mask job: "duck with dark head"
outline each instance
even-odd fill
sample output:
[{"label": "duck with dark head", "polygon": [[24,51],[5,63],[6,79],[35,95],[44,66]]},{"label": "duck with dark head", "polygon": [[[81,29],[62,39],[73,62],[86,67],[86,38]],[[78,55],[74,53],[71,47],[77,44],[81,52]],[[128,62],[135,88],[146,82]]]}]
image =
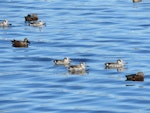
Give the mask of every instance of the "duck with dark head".
[{"label": "duck with dark head", "polygon": [[127,75],[126,76],[127,79],[125,80],[130,81],[144,81],[144,73],[142,72],[138,72],[137,74],[133,74]]},{"label": "duck with dark head", "polygon": [[0,21],[0,26],[3,27],[7,27],[13,25],[9,23],[8,20],[4,19],[1,23]]},{"label": "duck with dark head", "polygon": [[54,63],[57,65],[69,65],[71,61],[70,58],[66,57],[64,59],[60,60],[56,59],[55,61],[54,59]]},{"label": "duck with dark head", "polygon": [[29,15],[25,16],[25,21],[37,21],[38,19],[38,18],[37,14],[27,14]]},{"label": "duck with dark head", "polygon": [[15,40],[15,39],[10,42],[12,42],[12,46],[15,47],[28,47],[29,42],[30,43],[26,37],[23,41],[17,40]]},{"label": "duck with dark head", "polygon": [[106,69],[113,68],[120,68],[124,67],[124,63],[122,59],[118,59],[117,62],[109,62],[105,63],[105,67]]}]

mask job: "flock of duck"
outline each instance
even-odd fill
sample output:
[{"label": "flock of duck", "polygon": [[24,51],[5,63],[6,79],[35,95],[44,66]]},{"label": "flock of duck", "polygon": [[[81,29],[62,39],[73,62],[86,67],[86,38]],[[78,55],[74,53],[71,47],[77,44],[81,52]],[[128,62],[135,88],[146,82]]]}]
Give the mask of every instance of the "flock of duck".
[{"label": "flock of duck", "polygon": [[[70,65],[71,61],[70,58],[66,57],[65,58],[60,60],[61,59],[54,60],[54,63],[57,65],[65,65],[63,66],[67,67],[68,71],[71,73],[82,73],[86,72],[87,68],[86,70],[86,66],[85,62],[81,62],[80,64],[76,65]],[[132,74],[126,75],[126,80],[129,81],[144,81],[144,74],[143,72],[139,72],[135,74]],[[114,68],[119,69],[117,68],[122,68],[124,67],[124,63],[122,59],[118,59],[117,62],[111,62],[105,63],[105,69],[109,69]],[[133,2],[140,2],[143,0],[133,0]]]},{"label": "flock of duck", "polygon": [[[81,62],[80,64],[76,65],[70,65],[71,63],[71,59],[67,57],[63,58],[65,59],[60,59],[54,60],[54,64],[57,65],[64,65],[70,73],[75,74],[81,73],[85,73],[87,71],[85,62]],[[29,23],[29,26],[39,27],[45,25],[45,23],[41,21],[38,21],[38,18],[37,14],[27,14],[29,15],[25,16],[25,21]],[[105,68],[108,69],[114,68],[119,69],[117,68],[122,68],[124,67],[124,63],[122,59],[118,59],[117,62],[111,62],[105,63]],[[144,81],[144,74],[143,72],[139,72],[135,74],[126,75],[126,80],[133,81]],[[15,39],[10,42],[12,42],[12,46],[15,47],[29,47],[27,46],[31,43],[30,42],[26,37],[23,41],[17,40],[15,40]],[[11,24],[10,24],[6,19],[1,22],[0,21],[0,26],[3,27],[7,27],[13,25]],[[133,0],[133,2],[140,2],[143,0]]]},{"label": "flock of duck", "polygon": [[[81,73],[86,72],[86,66],[85,62],[81,62],[80,64],[76,65],[70,65],[71,61],[70,58],[66,57],[64,59],[60,60],[54,60],[54,63],[57,65],[65,65],[63,66],[67,67],[68,71],[71,73]],[[117,62],[111,62],[105,63],[105,67],[106,69],[117,68],[115,69],[119,68],[123,68],[124,67],[124,63],[122,59],[118,59]],[[127,81],[144,81],[144,74],[143,72],[139,72],[135,74],[126,75]]]},{"label": "flock of duck", "polygon": [[[41,27],[42,26],[47,24],[45,23],[44,22],[40,20],[41,21],[38,21],[38,17],[37,14],[27,14],[29,15],[25,16],[25,21],[29,23],[28,25],[31,26],[37,27]],[[9,23],[8,20],[4,19],[1,23],[0,21],[0,26],[3,27],[8,27],[12,25],[12,24]]]},{"label": "flock of duck", "polygon": [[66,68],[67,66],[67,68],[69,72],[69,73],[74,74],[82,74],[87,72],[85,71],[87,71],[85,62],[81,62],[80,64],[76,65],[70,65],[70,64],[72,60],[70,58],[66,57],[64,59],[60,60],[61,59],[57,60],[59,59],[55,60],[54,61],[55,65],[64,65]]},{"label": "flock of duck", "polygon": [[[29,22],[29,26],[34,26],[36,27],[39,26],[37,27],[42,26],[47,24],[41,21],[37,21],[38,19],[38,18],[37,14],[29,14],[25,17],[25,21],[28,21]],[[12,25],[7,22],[9,21],[5,19],[5,21],[4,19],[1,23],[0,21],[0,26],[7,27]],[[142,0],[132,0],[134,4],[135,3],[138,2],[142,2]]]}]

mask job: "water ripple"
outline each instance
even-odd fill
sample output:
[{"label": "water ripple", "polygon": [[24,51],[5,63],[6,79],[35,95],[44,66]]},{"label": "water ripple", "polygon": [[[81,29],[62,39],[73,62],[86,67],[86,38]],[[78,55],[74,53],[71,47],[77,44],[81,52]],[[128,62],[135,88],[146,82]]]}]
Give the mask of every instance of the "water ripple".
[{"label": "water ripple", "polygon": [[[5,113],[34,113],[47,113],[51,112],[58,113],[66,112],[77,113],[83,112],[92,113],[132,113],[136,112],[141,113],[149,113],[150,110],[149,105],[150,101],[149,96],[150,83],[149,70],[149,30],[150,26],[149,21],[149,1],[143,1],[139,3],[133,4],[132,1],[112,0],[106,3],[106,0],[96,1],[89,0],[79,1],[69,0],[71,1],[51,0],[39,0],[38,2],[35,0],[28,1],[10,0],[1,1],[0,21],[7,19],[13,25],[10,27],[0,27],[0,40],[1,44],[0,51],[1,56],[0,63],[0,106],[0,112]],[[58,59],[62,59],[65,57],[71,58],[71,64],[78,64],[81,62],[86,62],[88,72],[85,73],[69,73],[67,67],[54,64],[53,60]],[[24,16],[30,13],[38,13],[39,19],[47,23],[45,27],[30,27],[24,20]],[[125,66],[123,70],[115,69],[105,69],[105,62],[114,62],[118,59],[123,59],[125,62]],[[144,82],[126,81],[125,75],[135,73],[139,71],[144,71]],[[21,40],[27,37],[31,43],[28,48],[18,48],[12,47],[11,42],[12,39]]]}]

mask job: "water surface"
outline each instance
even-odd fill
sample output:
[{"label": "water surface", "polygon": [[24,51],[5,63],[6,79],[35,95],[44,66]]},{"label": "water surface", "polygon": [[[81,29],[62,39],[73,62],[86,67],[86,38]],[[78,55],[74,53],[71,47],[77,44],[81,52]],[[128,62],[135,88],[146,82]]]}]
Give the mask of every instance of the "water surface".
[{"label": "water surface", "polygon": [[[149,69],[150,43],[149,39],[150,29],[149,17],[150,3],[148,0],[143,0],[143,2],[133,4],[131,0],[113,0],[109,1],[103,0],[78,0],[80,1],[71,0],[67,1],[63,0],[28,0],[24,1],[18,0],[7,0],[1,1],[0,14],[0,20],[7,19],[13,26],[6,28],[0,28],[0,57],[1,55],[0,64],[0,113],[36,113],[84,113],[82,112],[91,113],[149,113],[150,109],[149,105],[150,101],[149,95],[150,85]],[[88,72],[79,74],[69,74],[65,66],[56,66],[53,62],[54,59],[62,59],[67,56],[72,59],[72,64],[77,64],[84,61],[88,66]],[[28,26],[28,23],[24,23],[24,17],[29,13],[37,13],[40,20],[46,22],[46,25],[41,28]],[[106,62],[114,62],[118,59],[122,59],[126,62],[124,70],[110,69],[105,69],[104,64]],[[143,71],[145,75],[145,79],[144,82],[138,82],[126,81],[125,75],[138,72],[139,71]],[[15,48],[11,46],[11,40],[15,39],[22,40],[27,37],[31,43],[28,48]]]}]

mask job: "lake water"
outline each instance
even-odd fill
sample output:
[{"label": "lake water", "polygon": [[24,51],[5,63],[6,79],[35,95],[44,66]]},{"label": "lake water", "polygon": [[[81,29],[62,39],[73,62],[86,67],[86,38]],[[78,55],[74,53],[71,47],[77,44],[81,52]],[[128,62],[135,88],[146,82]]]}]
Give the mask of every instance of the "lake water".
[{"label": "lake water", "polygon": [[[4,0],[0,2],[0,20],[7,19],[13,26],[5,28],[0,27],[0,89],[0,113],[150,113],[150,65],[149,67],[150,59],[150,0],[144,0],[139,3],[134,3],[130,0]],[[53,62],[54,59],[63,59],[64,57],[68,57],[72,59],[71,64],[78,64],[81,62],[86,62],[88,71],[86,73],[74,74],[69,74],[65,66],[56,66]],[[29,13],[38,13],[39,19],[47,23],[41,28],[28,26],[28,23],[25,23],[24,18]],[[116,69],[105,69],[104,64],[106,62],[114,62],[118,59],[122,59],[126,62],[124,70],[119,71]],[[139,72],[140,71],[144,71],[145,78],[143,82],[126,81],[125,75]],[[21,40],[27,37],[31,43],[28,48],[13,48],[10,41],[14,39]]]}]

